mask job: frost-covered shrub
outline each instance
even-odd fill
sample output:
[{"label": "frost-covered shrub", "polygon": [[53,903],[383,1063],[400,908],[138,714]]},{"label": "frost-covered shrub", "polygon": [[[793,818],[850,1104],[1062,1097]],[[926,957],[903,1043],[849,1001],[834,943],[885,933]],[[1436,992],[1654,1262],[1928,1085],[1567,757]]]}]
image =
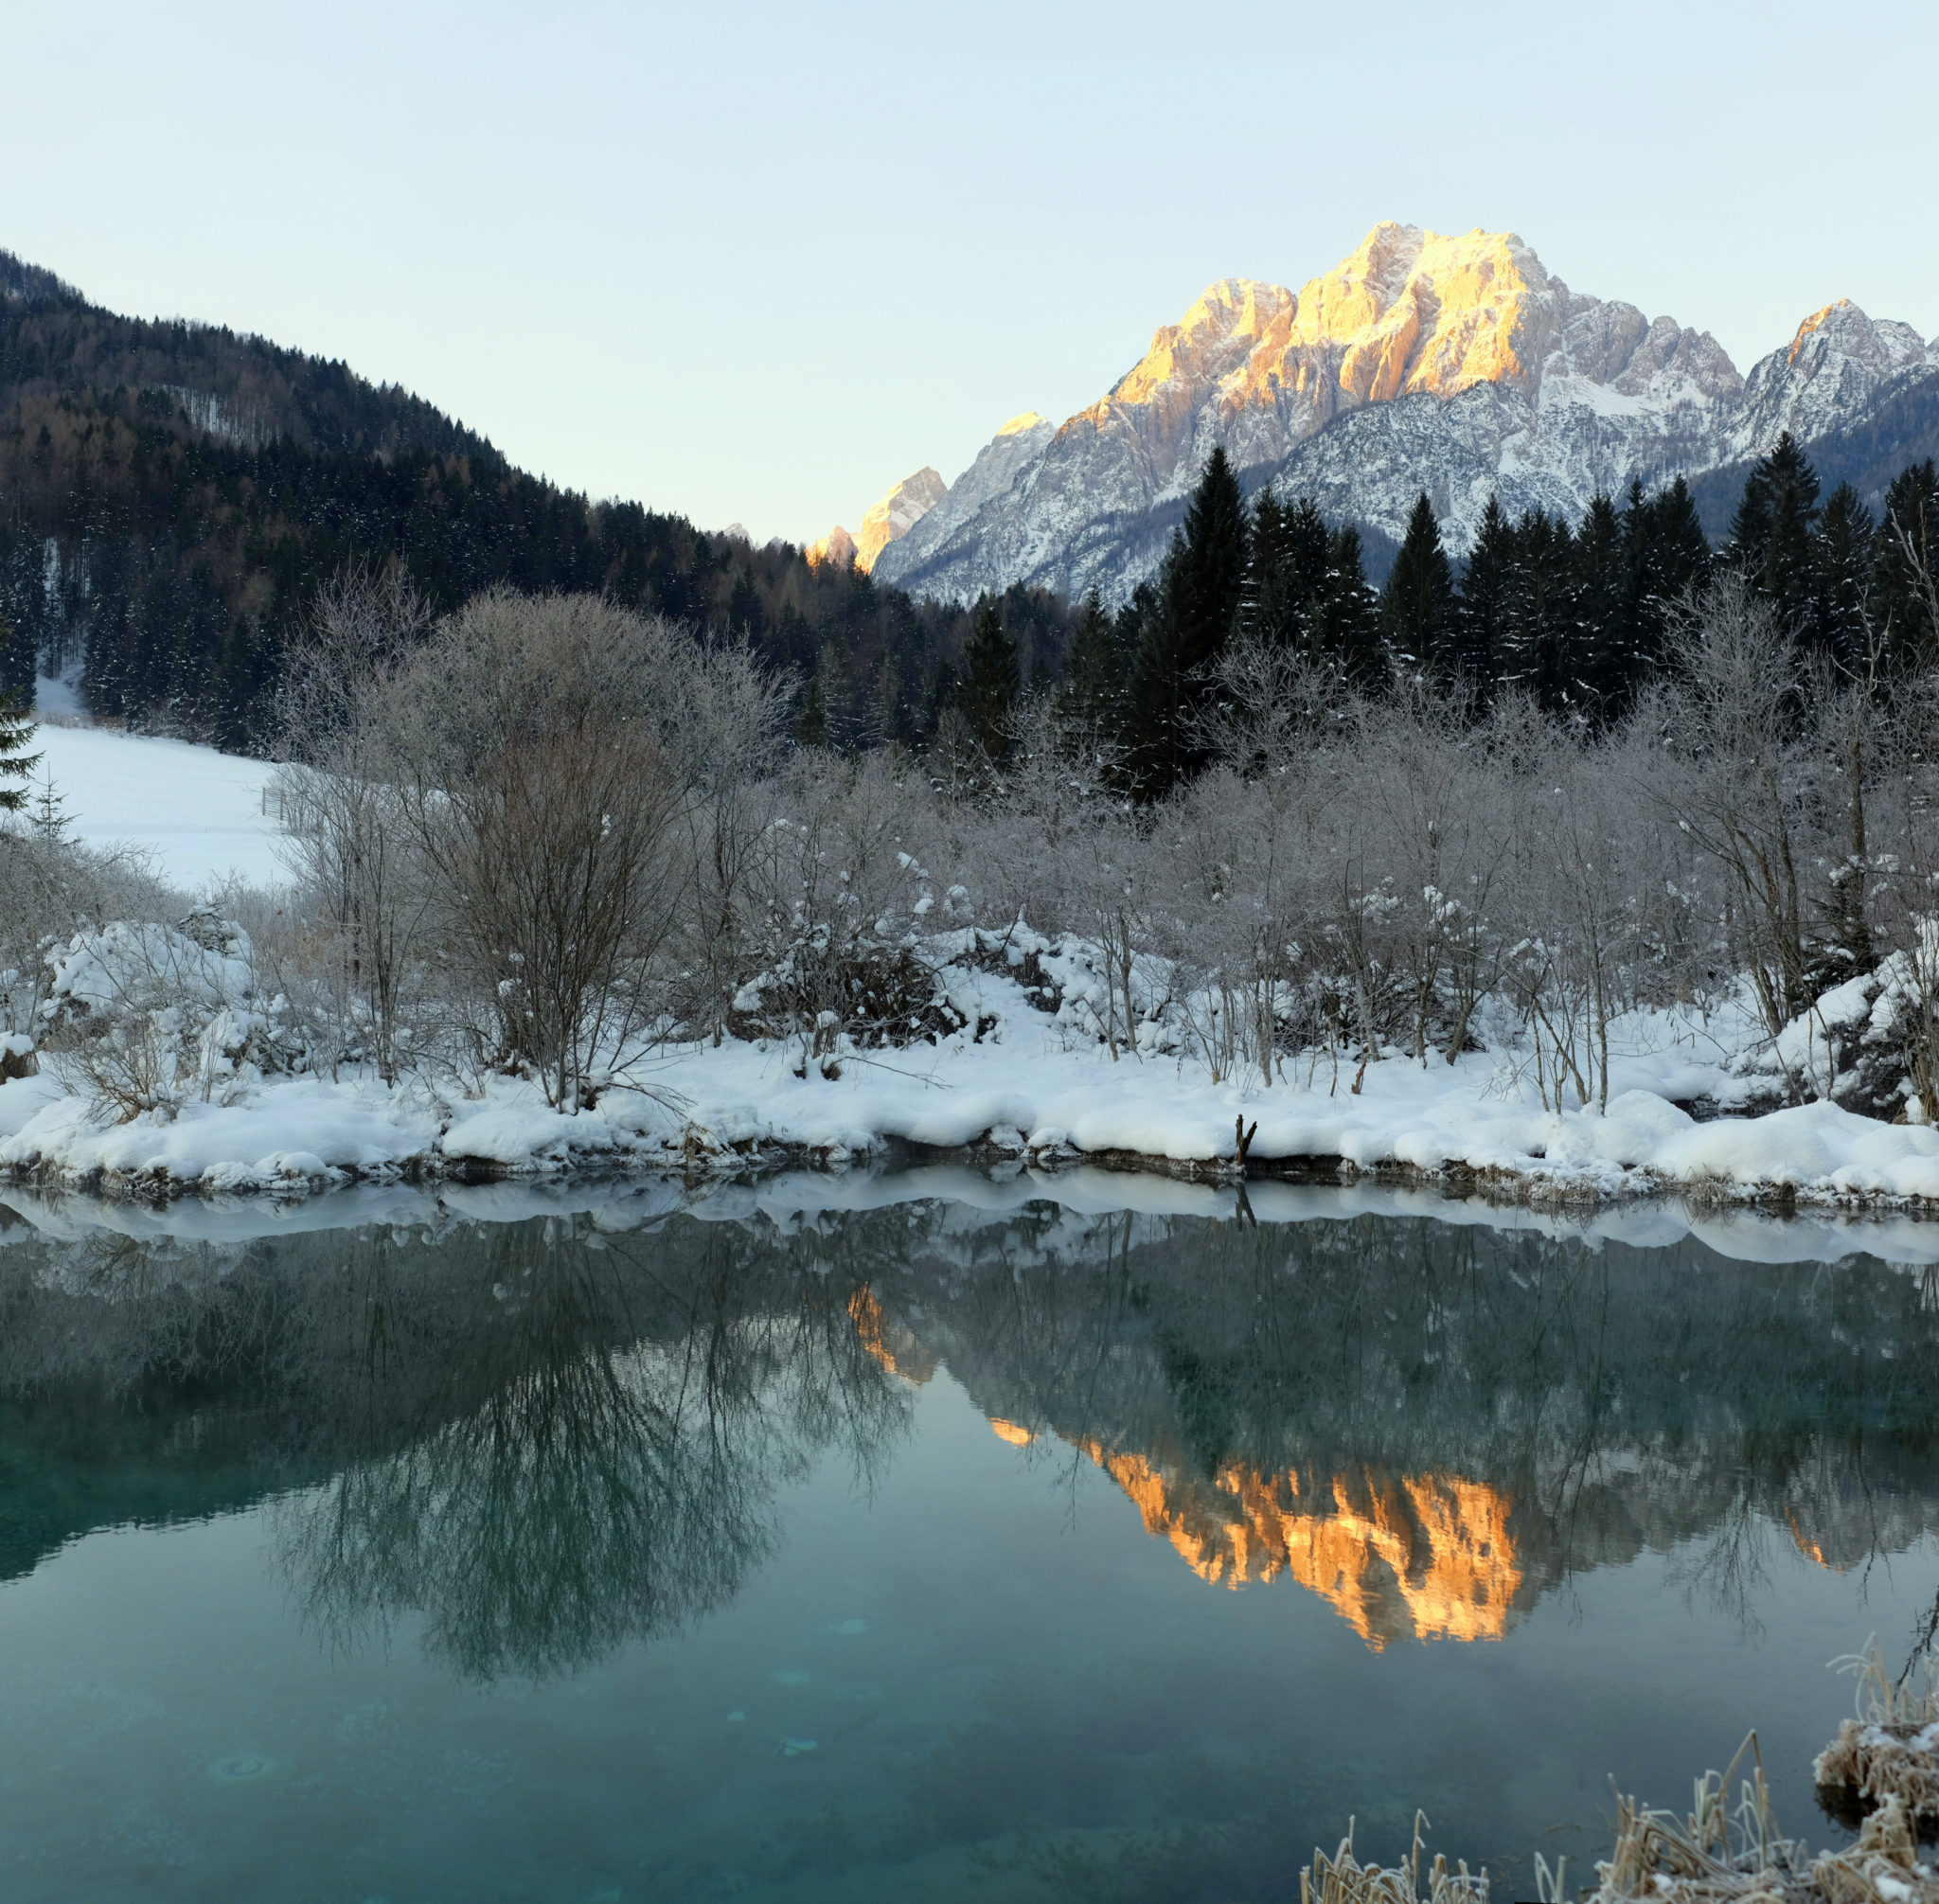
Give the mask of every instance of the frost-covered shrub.
[{"label": "frost-covered shrub", "polygon": [[917,858],[928,790],[918,776],[881,756],[852,762],[817,754],[796,756],[776,791],[774,812],[750,858],[738,930],[744,968],[738,977],[727,1023],[739,1036],[800,1039],[804,1060],[830,1065],[843,1048],[902,1044],[953,1034],[976,1017],[952,999],[942,958],[924,948],[937,929],[955,926],[969,911],[969,894],[959,885],[941,885]]},{"label": "frost-covered shrub", "polygon": [[49,976],[45,954],[88,922],[113,918],[153,918],[178,916],[185,903],[155,876],[147,856],[132,848],[96,848],[67,838],[56,802],[49,802],[37,821],[19,815],[0,819],[0,1032],[37,1036]]},{"label": "frost-covered shrub", "polygon": [[913,946],[857,941],[837,952],[817,933],[796,944],[777,966],[754,977],[737,992],[727,1023],[735,1036],[755,1041],[803,1037],[806,1059],[819,1060],[829,1070],[843,1050],[897,1047],[951,1037],[975,1021],[952,995],[949,970],[927,959]]},{"label": "frost-covered shrub", "polygon": [[260,989],[253,945],[239,926],[202,910],[172,926],[118,922],[76,934],[67,945],[46,954],[50,977],[41,1013],[44,1043],[91,1092],[98,1113],[124,1121],[148,1112],[170,1117],[187,1100],[226,1101],[248,1081],[300,1067],[305,1052],[287,1023],[287,1001]]}]

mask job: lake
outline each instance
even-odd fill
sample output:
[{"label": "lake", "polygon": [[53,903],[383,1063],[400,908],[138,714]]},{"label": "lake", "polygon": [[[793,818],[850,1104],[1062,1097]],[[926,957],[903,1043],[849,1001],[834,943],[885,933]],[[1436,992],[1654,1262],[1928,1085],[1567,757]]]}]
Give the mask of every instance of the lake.
[{"label": "lake", "polygon": [[1755,1727],[1783,1824],[1821,1844],[1845,1836],[1817,1806],[1807,1768],[1852,1701],[1828,1662],[1877,1634],[1895,1671],[1930,1633],[1939,1584],[1939,1282],[1891,1232],[1631,1215],[1592,1224],[1321,1190],[1254,1197],[1086,1173],[1078,1184],[957,1170],[788,1181],[714,1192],[400,1192],[273,1215],[0,1203],[0,1895],[12,1900],[1291,1900],[1315,1842],[1392,1860],[1424,1809],[1433,1849],[1488,1866],[1501,1900],[1534,1895],[1533,1856],[1569,1858],[1571,1893],[1608,1846],[1612,1785],[1672,1806]]}]

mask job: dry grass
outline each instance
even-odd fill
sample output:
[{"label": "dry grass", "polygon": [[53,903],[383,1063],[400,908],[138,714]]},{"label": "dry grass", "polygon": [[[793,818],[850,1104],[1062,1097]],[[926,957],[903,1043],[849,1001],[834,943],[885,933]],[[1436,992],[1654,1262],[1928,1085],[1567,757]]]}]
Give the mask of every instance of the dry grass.
[{"label": "dry grass", "polygon": [[1922,1688],[1890,1681],[1875,1636],[1860,1652],[1832,1663],[1856,1678],[1857,1717],[1842,1722],[1836,1738],[1814,1761],[1813,1771],[1817,1783],[1866,1809],[1896,1804],[1914,1833],[1923,1822],[1939,1823],[1939,1690],[1929,1670]]},{"label": "dry grass", "polygon": [[[1301,1904],[1422,1904],[1420,1871],[1423,1834],[1430,1828],[1424,1814],[1417,1812],[1411,1854],[1393,1869],[1360,1863],[1353,1855],[1354,1821],[1350,1820],[1347,1834],[1330,1860],[1316,1847],[1312,1864],[1301,1873]],[[1488,1904],[1488,1881],[1485,1872],[1471,1875],[1463,1861],[1450,1875],[1444,1856],[1436,1854],[1428,1874],[1427,1904]]]},{"label": "dry grass", "polygon": [[[1808,1877],[1803,1842],[1785,1838],[1777,1827],[1756,1736],[1752,1732],[1724,1772],[1710,1771],[1694,1783],[1692,1810],[1684,1816],[1640,1806],[1634,1797],[1618,1794],[1617,1838],[1610,1860],[1598,1864],[1597,1904],[1646,1895],[1708,1900],[1776,1898],[1802,1894]],[[1741,1781],[1736,1806],[1729,1804],[1731,1782],[1749,1755],[1752,1774]]]},{"label": "dry grass", "polygon": [[[1847,1722],[1813,1768],[1821,1784],[1847,1784],[1870,1808],[1856,1844],[1811,1859],[1804,1843],[1779,1831],[1754,1731],[1723,1772],[1711,1771],[1696,1782],[1687,1814],[1651,1808],[1618,1793],[1616,1838],[1610,1857],[1596,1865],[1597,1884],[1581,1895],[1590,1904],[1939,1904],[1939,1872],[1918,1860],[1920,1806],[1931,1806],[1939,1790],[1939,1691],[1930,1682],[1918,1693],[1889,1682],[1875,1640],[1859,1654],[1832,1664],[1859,1677],[1859,1717]],[[1435,1856],[1423,1894],[1420,1868],[1426,1818],[1417,1813],[1412,1854],[1394,1869],[1361,1864],[1352,1854],[1353,1826],[1331,1859],[1319,1852],[1301,1877],[1301,1904],[1487,1904],[1488,1877]],[[1565,1904],[1564,1871],[1536,1858],[1536,1888],[1542,1904]]]},{"label": "dry grass", "polygon": [[1915,1830],[1901,1800],[1895,1794],[1887,1797],[1864,1821],[1858,1842],[1841,1852],[1821,1855],[1813,1868],[1813,1882],[1829,1904],[1933,1904],[1939,1897],[1939,1879],[1918,1862]]}]

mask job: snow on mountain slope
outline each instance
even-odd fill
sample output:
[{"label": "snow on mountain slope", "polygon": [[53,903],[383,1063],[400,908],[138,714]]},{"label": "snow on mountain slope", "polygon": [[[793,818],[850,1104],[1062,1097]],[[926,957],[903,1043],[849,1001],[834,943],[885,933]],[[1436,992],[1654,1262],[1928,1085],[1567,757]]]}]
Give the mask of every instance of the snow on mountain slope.
[{"label": "snow on mountain slope", "polygon": [[[31,745],[42,757],[34,777],[50,776],[75,836],[93,845],[128,844],[151,852],[161,876],[192,892],[237,874],[255,885],[276,885],[287,881],[275,853],[279,828],[274,794],[264,791],[276,769],[269,763],[222,754],[213,749],[179,740],[131,735],[108,728],[43,723]],[[48,699],[59,700],[59,684],[41,684],[56,691]]]},{"label": "snow on mountain slope", "polygon": [[1329,514],[1400,534],[1416,493],[1431,493],[1455,547],[1466,546],[1491,492],[1514,511],[1533,505],[1578,514],[1597,489],[1619,491],[1635,476],[1651,486],[1766,450],[1783,428],[1812,436],[1848,421],[1938,358],[1909,326],[1875,322],[1845,301],[1827,307],[1744,380],[1716,339],[1623,303],[1574,293],[1515,235],[1475,231],[1455,238],[1389,222],[1377,227],[1343,263],[1299,290],[1234,277],[1212,285],[1178,324],[1160,328],[1146,356],[1100,400],[1056,428],[1033,415],[1007,426],[914,529],[881,552],[877,577],[913,592],[959,600],[1019,581],[1120,600],[1160,560],[1172,521],[1215,443],[1222,443],[1250,484],[1316,496]]},{"label": "snow on mountain slope", "polygon": [[1804,320],[1790,345],[1761,359],[1747,380],[1743,402],[1728,437],[1732,457],[1762,455],[1785,429],[1803,441],[1824,435],[1869,410],[1886,390],[1907,376],[1939,365],[1939,343],[1930,348],[1912,326],[1889,320],[1876,321],[1847,299],[1840,299]]}]

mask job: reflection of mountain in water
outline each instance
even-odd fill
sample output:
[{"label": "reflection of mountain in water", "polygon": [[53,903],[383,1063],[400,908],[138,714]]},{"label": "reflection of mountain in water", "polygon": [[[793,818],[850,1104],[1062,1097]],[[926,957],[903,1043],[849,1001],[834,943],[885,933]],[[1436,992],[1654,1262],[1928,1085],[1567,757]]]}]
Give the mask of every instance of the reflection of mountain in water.
[{"label": "reflection of mountain in water", "polygon": [[1039,1458],[1070,1448],[1107,1473],[1199,1575],[1230,1588],[1288,1578],[1326,1599],[1375,1649],[1400,1638],[1499,1639],[1524,1610],[1583,1570],[1677,1546],[1687,1581],[1750,1618],[1780,1544],[1834,1569],[1908,1546],[1939,1517],[1932,1430],[1939,1425],[1939,1322],[1921,1281],[1877,1263],[1737,1267],[1691,1243],[1658,1251],[1371,1219],[1269,1227],[1101,1224],[1073,1251],[1067,1219],[984,1232],[975,1244],[996,1273],[938,1275],[900,1321],[870,1293],[869,1339],[894,1347],[888,1365],[946,1363],[988,1413],[996,1434]]},{"label": "reflection of mountain in water", "polygon": [[1329,1602],[1377,1651],[1396,1637],[1501,1638],[1521,1580],[1507,1526],[1508,1502],[1487,1485],[1453,1477],[1395,1477],[1370,1470],[1324,1477],[1289,1470],[1271,1476],[1232,1464],[1208,1481],[1182,1476],[1174,1466],[1081,1442],[1078,1447],[1112,1476],[1140,1509],[1148,1532],[1165,1537],[1201,1577],[1234,1588],[1286,1576]]},{"label": "reflection of mountain in water", "polygon": [[193,1517],[280,1495],[281,1559],[312,1623],[340,1637],[418,1619],[430,1647],[470,1676],[570,1670],[627,1640],[669,1631],[727,1602],[775,1548],[783,1489],[830,1453],[866,1474],[890,1457],[918,1385],[945,1366],[1025,1460],[1105,1473],[1201,1578],[1231,1588],[1290,1579],[1327,1601],[1375,1648],[1407,1638],[1492,1639],[1581,1570],[1675,1547],[1689,1582],[1752,1618],[1780,1543],[1829,1567],[1904,1548],[1939,1515],[1939,1323],[1915,1280],[1874,1262],[1744,1268],[1688,1243],[1659,1252],[1372,1217],[1256,1229],[1182,1219],[1080,1218],[1044,1202],[1001,1217],[924,1201],[790,1226],[674,1219],[615,1235],[584,1220],[297,1236],[240,1247],[15,1242],[0,1254],[0,1576],[30,1568],[65,1539],[110,1521]]}]

